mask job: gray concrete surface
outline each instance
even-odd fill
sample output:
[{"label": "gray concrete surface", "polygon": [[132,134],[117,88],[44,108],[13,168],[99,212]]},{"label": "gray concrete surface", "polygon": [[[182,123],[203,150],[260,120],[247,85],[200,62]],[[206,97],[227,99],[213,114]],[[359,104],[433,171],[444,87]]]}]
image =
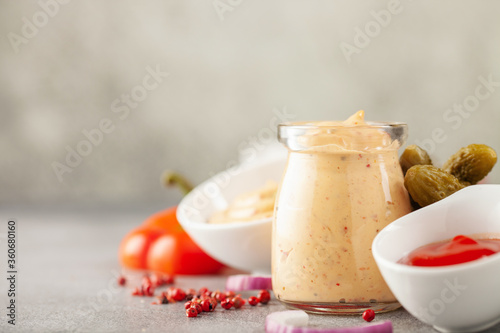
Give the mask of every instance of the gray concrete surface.
[{"label": "gray concrete surface", "polygon": [[[66,211],[0,208],[0,251],[0,261],[1,277],[6,273],[5,244],[6,223],[9,218],[16,218],[18,226],[18,277],[16,302],[17,318],[15,327],[8,326],[5,311],[7,303],[5,278],[0,278],[1,309],[0,332],[218,332],[264,332],[264,322],[267,314],[285,309],[275,298],[267,305],[227,311],[219,307],[214,313],[205,314],[197,318],[187,318],[184,314],[182,303],[163,305],[151,305],[153,298],[131,297],[130,288],[117,288],[115,276],[121,271],[117,261],[117,249],[120,240],[127,231],[144,219],[152,211],[147,209],[135,209],[129,207],[118,211]],[[401,309],[391,313],[378,315],[376,321],[391,320],[396,332],[433,332],[432,328],[420,322]],[[211,289],[224,289],[225,276],[204,276],[200,277],[178,277],[177,285],[184,288],[205,286]],[[340,317],[311,315],[310,325],[318,327],[359,325],[365,322],[359,317]],[[141,275],[130,275],[129,285],[133,285]],[[500,325],[496,325],[490,332],[500,332]]]}]

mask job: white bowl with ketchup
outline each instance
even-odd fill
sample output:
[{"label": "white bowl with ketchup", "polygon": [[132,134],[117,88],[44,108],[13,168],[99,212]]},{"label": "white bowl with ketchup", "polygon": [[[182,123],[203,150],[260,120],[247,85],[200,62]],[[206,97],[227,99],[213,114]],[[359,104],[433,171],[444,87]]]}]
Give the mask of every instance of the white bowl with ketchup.
[{"label": "white bowl with ketchup", "polygon": [[[440,258],[433,261],[424,255],[423,246],[444,241],[449,241],[458,235],[465,235],[479,240],[479,245],[460,249],[463,253],[458,256],[463,258],[472,254],[473,248],[481,247],[481,239],[500,239],[500,185],[474,185],[465,188],[442,200],[400,218],[383,229],[375,238],[372,245],[372,252],[382,275],[395,296],[405,309],[420,320],[443,332],[477,332],[488,328],[500,322],[500,254],[496,253],[468,262],[450,265],[441,265],[454,260],[452,250],[441,247],[429,250]],[[414,266],[398,262],[404,257],[408,260],[408,254],[419,265],[432,262],[439,266]],[[462,245],[455,243],[455,249]]]}]

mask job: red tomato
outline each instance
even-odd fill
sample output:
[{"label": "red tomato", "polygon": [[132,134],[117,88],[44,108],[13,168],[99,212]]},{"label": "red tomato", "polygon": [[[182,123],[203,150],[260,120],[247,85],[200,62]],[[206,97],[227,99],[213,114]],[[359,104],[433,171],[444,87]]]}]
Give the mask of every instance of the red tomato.
[{"label": "red tomato", "polygon": [[147,269],[147,253],[152,243],[164,233],[161,229],[153,228],[145,228],[141,227],[131,231],[130,233],[125,236],[120,245],[119,256],[122,265],[132,269]]},{"label": "red tomato", "polygon": [[177,231],[182,229],[176,218],[176,211],[177,207],[171,207],[167,209],[156,213],[151,216],[144,221],[143,226],[148,227],[155,227],[167,230]]},{"label": "red tomato", "polygon": [[149,269],[170,274],[213,274],[225,266],[209,256],[183,231],[172,233],[167,233],[158,238],[154,243],[149,250],[147,258],[147,265]]},{"label": "red tomato", "polygon": [[207,255],[189,236],[183,229],[176,219],[176,207],[173,207],[157,213],[148,218],[141,227],[133,231],[126,236],[122,242],[120,249],[120,259],[123,266],[134,269],[149,269],[155,271],[171,274],[213,274],[225,266]]}]

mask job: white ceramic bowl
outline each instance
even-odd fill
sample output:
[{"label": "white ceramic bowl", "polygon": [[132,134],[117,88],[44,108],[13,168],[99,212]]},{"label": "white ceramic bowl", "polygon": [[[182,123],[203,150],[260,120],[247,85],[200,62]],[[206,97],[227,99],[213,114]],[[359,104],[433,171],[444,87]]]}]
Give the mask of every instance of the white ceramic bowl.
[{"label": "white ceramic bowl", "polygon": [[471,235],[482,233],[489,233],[497,237],[500,235],[500,185],[475,185],[466,188],[436,203],[402,217],[384,228],[373,241],[372,252],[385,281],[404,308],[420,320],[443,332],[468,332],[486,329],[500,321],[500,253],[474,261],[457,265],[438,267],[417,267],[400,264],[396,262],[414,249],[427,244],[451,238],[459,234]]},{"label": "white ceramic bowl", "polygon": [[271,274],[271,245],[272,217],[249,222],[239,222],[224,224],[207,224],[208,219],[215,211],[225,209],[234,198],[243,193],[254,190],[263,185],[269,180],[280,182],[286,162],[283,158],[245,166],[238,170],[227,170],[215,176],[198,186],[183,199],[177,208],[177,218],[184,229],[203,250],[216,259],[232,267],[261,274]]}]

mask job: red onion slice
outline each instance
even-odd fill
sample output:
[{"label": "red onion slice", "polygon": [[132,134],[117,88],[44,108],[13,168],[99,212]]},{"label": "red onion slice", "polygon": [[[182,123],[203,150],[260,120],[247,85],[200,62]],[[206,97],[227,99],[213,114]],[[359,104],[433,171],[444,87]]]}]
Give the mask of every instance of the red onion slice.
[{"label": "red onion slice", "polygon": [[380,322],[375,324],[343,328],[323,328],[307,327],[308,321],[308,317],[307,313],[301,310],[290,310],[286,311],[276,312],[270,314],[266,317],[265,328],[266,333],[393,333],[392,323],[389,321]]},{"label": "red onion slice", "polygon": [[269,290],[272,289],[272,282],[271,277],[263,276],[257,276],[247,275],[241,274],[243,275],[233,275],[228,277],[226,281],[226,290],[231,291],[235,291],[256,290],[265,289]]}]

